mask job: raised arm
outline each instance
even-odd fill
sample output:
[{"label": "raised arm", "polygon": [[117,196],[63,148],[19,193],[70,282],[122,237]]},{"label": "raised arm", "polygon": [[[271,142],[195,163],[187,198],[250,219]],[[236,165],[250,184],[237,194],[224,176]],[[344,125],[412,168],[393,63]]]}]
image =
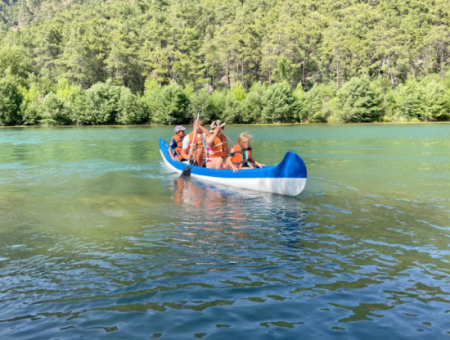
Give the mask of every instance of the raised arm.
[{"label": "raised arm", "polygon": [[209,133],[209,132],[205,127],[199,124],[198,126],[197,124],[197,129],[202,131],[202,133],[204,133],[207,137]]},{"label": "raised arm", "polygon": [[207,146],[210,146],[214,144],[214,140],[217,136],[221,128],[217,127],[212,134],[207,134],[206,141]]}]

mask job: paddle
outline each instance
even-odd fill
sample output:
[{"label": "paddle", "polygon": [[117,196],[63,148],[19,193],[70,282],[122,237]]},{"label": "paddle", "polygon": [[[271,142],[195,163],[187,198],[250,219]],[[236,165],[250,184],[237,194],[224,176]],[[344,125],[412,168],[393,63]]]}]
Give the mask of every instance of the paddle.
[{"label": "paddle", "polygon": [[[197,126],[195,126],[194,131],[193,138],[189,152],[188,163],[184,170],[182,172],[179,178],[190,177],[191,173],[190,165],[191,159],[191,153],[193,149],[194,141],[195,141],[196,133]],[[200,112],[198,112],[196,122],[198,121],[200,116]]]},{"label": "paddle", "polygon": [[222,129],[222,134],[230,141],[233,146],[235,145],[233,141],[223,132],[223,131]]}]

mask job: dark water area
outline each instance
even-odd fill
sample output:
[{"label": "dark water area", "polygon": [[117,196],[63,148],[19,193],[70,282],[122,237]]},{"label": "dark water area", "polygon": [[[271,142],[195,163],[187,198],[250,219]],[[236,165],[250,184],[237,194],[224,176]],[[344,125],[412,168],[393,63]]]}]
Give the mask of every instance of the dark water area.
[{"label": "dark water area", "polygon": [[228,135],[235,139],[243,129],[254,135],[253,152],[256,160],[266,164],[279,163],[286,151],[298,152],[306,162],[309,175],[305,190],[299,197],[288,197],[180,180],[163,166],[158,147],[159,137],[172,137],[173,127],[0,129],[0,339],[231,339],[373,339],[448,338],[450,330],[450,124],[419,124],[414,125],[380,125],[227,127]]}]

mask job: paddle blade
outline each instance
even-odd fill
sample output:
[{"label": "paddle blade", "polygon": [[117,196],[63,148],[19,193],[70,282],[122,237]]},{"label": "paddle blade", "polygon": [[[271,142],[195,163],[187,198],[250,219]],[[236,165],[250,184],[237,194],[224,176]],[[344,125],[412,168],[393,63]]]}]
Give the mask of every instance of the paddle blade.
[{"label": "paddle blade", "polygon": [[191,171],[189,163],[182,172],[180,176],[180,178],[186,177],[190,177],[191,175]]}]

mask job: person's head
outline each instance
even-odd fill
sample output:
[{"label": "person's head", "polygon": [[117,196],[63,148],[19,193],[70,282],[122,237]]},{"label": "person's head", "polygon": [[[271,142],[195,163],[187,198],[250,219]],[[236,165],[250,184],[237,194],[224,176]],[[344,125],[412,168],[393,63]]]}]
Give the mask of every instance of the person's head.
[{"label": "person's head", "polygon": [[250,147],[251,140],[251,136],[249,134],[245,133],[241,133],[238,138],[238,144],[241,148],[246,149]]},{"label": "person's head", "polygon": [[182,126],[178,125],[180,126],[176,126],[174,131],[176,132],[174,133],[180,137],[182,137],[186,134],[185,133],[186,128]]},{"label": "person's head", "polygon": [[[192,118],[190,121],[190,125],[193,126],[196,121],[196,119]],[[198,120],[198,124],[201,125],[202,125],[202,121],[200,120]]]}]

